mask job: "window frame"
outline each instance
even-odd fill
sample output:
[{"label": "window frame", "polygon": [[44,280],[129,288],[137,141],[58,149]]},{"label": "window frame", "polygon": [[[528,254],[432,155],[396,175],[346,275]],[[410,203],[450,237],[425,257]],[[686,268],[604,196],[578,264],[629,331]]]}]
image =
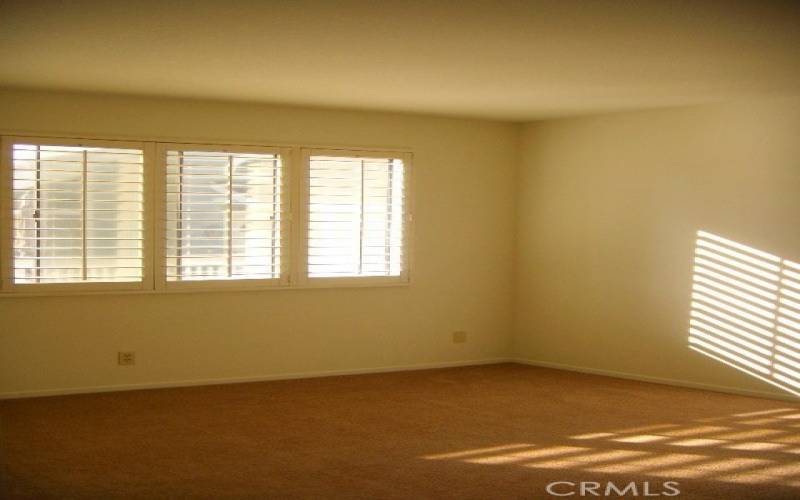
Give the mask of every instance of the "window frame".
[{"label": "window frame", "polygon": [[[291,150],[286,148],[263,146],[223,145],[192,143],[157,143],[158,171],[155,196],[157,217],[155,227],[157,237],[154,242],[156,254],[155,290],[217,290],[236,289],[240,290],[285,287],[290,284],[291,240],[291,218],[292,206],[291,185],[292,169]],[[223,153],[249,153],[278,155],[281,160],[281,203],[284,207],[280,238],[281,244],[280,274],[278,278],[246,279],[215,279],[176,281],[168,281],[166,275],[166,216],[167,172],[166,163],[168,151],[183,150]]]},{"label": "window frame", "polygon": [[[414,185],[413,153],[411,149],[349,146],[315,145],[307,143],[235,143],[223,140],[208,139],[197,141],[191,138],[127,137],[98,134],[29,133],[25,131],[0,130],[0,298],[56,296],[155,294],[349,288],[368,287],[405,287],[412,282],[414,226]],[[142,149],[143,155],[143,277],[141,282],[97,282],[13,284],[13,145],[21,143],[60,146],[109,147]],[[270,153],[281,155],[283,188],[284,220],[281,226],[282,234],[281,279],[205,280],[166,282],[165,238],[166,150],[182,148],[194,150]],[[404,166],[404,219],[402,271],[400,276],[307,277],[307,223],[308,179],[310,171],[310,155],[402,159]]]},{"label": "window frame", "polygon": [[[6,295],[82,292],[146,291],[152,289],[153,277],[153,255],[151,243],[153,239],[152,208],[152,174],[153,144],[145,141],[131,141],[96,139],[55,138],[32,136],[2,136],[2,156],[0,160],[2,200],[0,204],[0,237],[2,244],[0,251],[0,267],[2,271],[0,294]],[[143,156],[142,170],[143,174],[142,192],[143,208],[142,255],[143,259],[142,280],[138,282],[83,282],[61,283],[32,283],[22,284],[14,283],[13,228],[14,223],[13,212],[13,148],[14,144],[29,144],[45,146],[89,147],[131,149],[141,149]]]},{"label": "window frame", "polygon": [[[413,230],[413,200],[411,187],[413,178],[412,155],[406,152],[371,150],[342,149],[301,148],[301,164],[303,169],[299,195],[297,199],[301,200],[297,216],[297,231],[301,236],[296,246],[296,253],[298,264],[297,281],[302,287],[315,288],[347,287],[358,286],[384,286],[410,283],[410,269],[412,250],[411,245]],[[337,277],[309,277],[308,270],[309,213],[310,189],[310,161],[312,156],[325,156],[355,158],[384,159],[395,158],[403,160],[403,192],[404,198],[402,219],[404,224],[403,231],[401,261],[401,272],[399,276],[359,276]]]}]

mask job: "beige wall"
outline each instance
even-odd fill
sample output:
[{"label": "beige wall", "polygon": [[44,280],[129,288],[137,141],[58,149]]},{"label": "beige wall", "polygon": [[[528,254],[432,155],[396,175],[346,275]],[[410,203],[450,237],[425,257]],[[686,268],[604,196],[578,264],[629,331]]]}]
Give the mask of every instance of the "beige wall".
[{"label": "beige wall", "polygon": [[[705,229],[788,258],[800,259],[800,98],[556,120],[521,126],[483,121],[226,103],[0,90],[0,130],[35,133],[96,134],[135,138],[412,148],[415,154],[416,225],[413,282],[409,287],[86,297],[0,298],[0,395],[55,390],[277,376],[289,374],[476,361],[508,357],[589,369],[780,394],[778,390],[687,349],[687,333],[691,263],[695,231]],[[120,349],[137,351],[136,367],[117,367],[115,356]],[[453,329],[470,332],[467,344],[451,343]]]},{"label": "beige wall", "polygon": [[687,349],[688,314],[694,235],[701,228],[793,260],[800,260],[800,99],[771,99],[743,103],[559,120],[528,125],[523,132],[520,177],[515,342],[513,350],[519,358],[748,390],[781,391]]},{"label": "beige wall", "polygon": [[[327,145],[410,148],[414,151],[416,219],[413,282],[409,287],[389,288],[307,290],[131,296],[20,298],[0,298],[0,394],[89,387],[231,378],[481,360],[507,356],[511,329],[514,184],[519,130],[510,124],[392,114],[333,111],[224,103],[5,91],[0,92],[0,130],[39,133],[90,134],[187,140],[304,143]],[[137,367],[117,367],[116,354],[120,349],[137,351]],[[452,344],[451,331],[466,330],[470,336],[466,344]]]}]

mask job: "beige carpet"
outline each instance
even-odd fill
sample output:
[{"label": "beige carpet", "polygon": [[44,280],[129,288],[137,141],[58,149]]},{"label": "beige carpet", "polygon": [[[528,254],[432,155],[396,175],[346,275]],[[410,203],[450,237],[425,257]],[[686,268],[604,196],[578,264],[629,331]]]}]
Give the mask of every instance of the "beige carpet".
[{"label": "beige carpet", "polygon": [[580,498],[578,485],[557,484],[556,493],[577,492],[569,497],[550,497],[544,488],[552,481],[589,482],[590,491],[604,493],[609,481],[621,489],[633,480],[642,499],[646,481],[650,495],[663,491],[664,481],[676,481],[685,499],[800,499],[800,405],[509,364],[413,372],[16,400],[0,402],[1,498],[70,499],[157,498],[394,499],[509,499]]}]

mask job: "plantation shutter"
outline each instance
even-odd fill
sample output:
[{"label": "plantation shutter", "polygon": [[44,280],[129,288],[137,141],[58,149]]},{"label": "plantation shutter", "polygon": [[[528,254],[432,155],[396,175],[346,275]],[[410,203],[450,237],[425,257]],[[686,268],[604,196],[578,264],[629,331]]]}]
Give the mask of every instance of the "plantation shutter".
[{"label": "plantation shutter", "polygon": [[307,269],[309,278],[384,276],[401,276],[404,269],[403,249],[405,225],[405,165],[401,158],[373,158],[350,156],[311,155],[309,159]]},{"label": "plantation shutter", "polygon": [[12,176],[11,279],[14,284],[28,284],[142,282],[144,274],[144,179],[143,149],[138,148],[68,146],[21,140],[12,144]]},{"label": "plantation shutter", "polygon": [[266,280],[277,279],[281,276],[282,258],[281,250],[283,209],[282,190],[283,167],[280,155],[271,153],[237,152],[172,149],[166,151],[165,236],[165,277],[168,282],[214,280]]}]

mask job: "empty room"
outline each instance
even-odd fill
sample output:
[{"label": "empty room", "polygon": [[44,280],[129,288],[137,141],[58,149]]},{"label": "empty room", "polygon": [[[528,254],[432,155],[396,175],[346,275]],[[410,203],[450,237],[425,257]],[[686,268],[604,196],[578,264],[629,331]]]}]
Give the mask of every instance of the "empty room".
[{"label": "empty room", "polygon": [[516,499],[673,497],[695,500],[800,499],[800,2],[728,0],[434,0],[384,1],[262,0],[0,0],[0,499]]}]

